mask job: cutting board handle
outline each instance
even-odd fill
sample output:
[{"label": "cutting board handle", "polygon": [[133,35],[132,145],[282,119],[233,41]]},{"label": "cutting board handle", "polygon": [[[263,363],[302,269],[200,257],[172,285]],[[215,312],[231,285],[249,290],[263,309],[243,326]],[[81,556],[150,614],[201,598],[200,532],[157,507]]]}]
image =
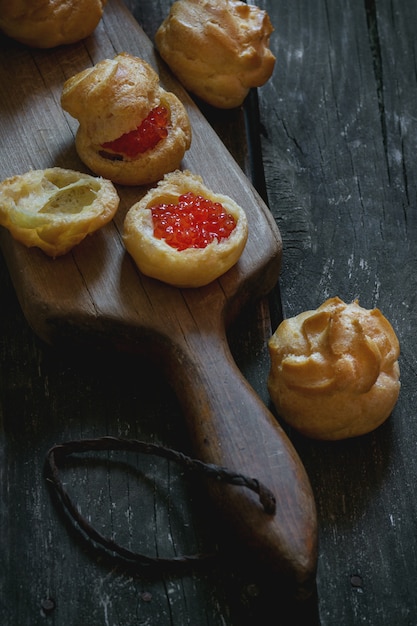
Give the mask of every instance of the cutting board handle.
[{"label": "cutting board handle", "polygon": [[272,570],[293,580],[296,586],[307,588],[315,577],[317,553],[317,533],[315,504],[308,477],[295,449],[275,418],[242,375],[231,354],[225,333],[220,336],[218,330],[213,334],[206,332],[185,334],[181,346],[172,346],[171,355],[177,363],[170,362],[167,371],[187,419],[195,454],[204,462],[219,465],[259,481],[273,492],[276,500],[276,513],[271,515],[265,512],[256,494],[245,488],[208,481],[207,487],[224,520],[254,556]]}]

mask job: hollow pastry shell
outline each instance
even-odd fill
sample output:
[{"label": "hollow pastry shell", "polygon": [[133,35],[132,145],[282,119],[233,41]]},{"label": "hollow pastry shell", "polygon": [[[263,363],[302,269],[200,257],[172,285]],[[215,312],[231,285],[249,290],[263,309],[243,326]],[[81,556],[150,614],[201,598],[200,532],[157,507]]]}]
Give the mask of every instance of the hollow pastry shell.
[{"label": "hollow pastry shell", "polygon": [[65,254],[86,237],[106,224],[112,219],[119,206],[119,197],[112,183],[107,180],[71,170],[59,168],[51,168],[43,170],[35,170],[9,178],[0,183],[0,224],[9,230],[12,236],[18,241],[28,247],[40,247],[48,256],[57,257]]}]

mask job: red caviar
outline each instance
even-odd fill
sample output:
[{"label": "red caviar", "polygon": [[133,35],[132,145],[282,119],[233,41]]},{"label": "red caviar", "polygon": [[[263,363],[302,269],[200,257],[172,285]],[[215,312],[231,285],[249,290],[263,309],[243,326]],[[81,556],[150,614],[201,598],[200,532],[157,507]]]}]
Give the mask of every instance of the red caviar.
[{"label": "red caviar", "polygon": [[163,239],[172,247],[180,251],[189,248],[204,248],[211,242],[228,238],[236,226],[236,219],[225,210],[221,203],[215,202],[191,192],[179,196],[178,204],[161,204],[151,208],[155,237]]},{"label": "red caviar", "polygon": [[125,155],[130,158],[134,158],[139,155],[153,148],[163,139],[168,136],[168,125],[169,121],[168,110],[162,106],[155,107],[136,129],[124,134],[117,139],[112,141],[103,143],[102,148],[111,150],[116,153]]}]

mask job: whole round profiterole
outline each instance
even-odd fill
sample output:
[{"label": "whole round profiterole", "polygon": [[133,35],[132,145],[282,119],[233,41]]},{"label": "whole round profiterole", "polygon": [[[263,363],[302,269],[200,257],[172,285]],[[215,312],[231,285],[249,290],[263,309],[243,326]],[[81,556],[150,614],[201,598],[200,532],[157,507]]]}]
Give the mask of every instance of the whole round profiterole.
[{"label": "whole round profiterole", "polygon": [[169,14],[159,27],[155,35],[155,43],[162,57],[176,76],[187,89],[211,105],[219,108],[228,109],[240,106],[252,87],[261,87],[271,77],[275,63],[275,57],[269,47],[270,36],[274,30],[268,14],[257,6],[237,0],[178,0],[172,4]]},{"label": "whole round profiterole", "polygon": [[[245,212],[233,199],[226,195],[215,193],[206,186],[200,176],[189,171],[178,170],[168,174],[138,202],[131,207],[125,218],[123,237],[125,246],[141,272],[146,275],[177,287],[203,287],[223,274],[238,262],[246,244],[248,233],[248,225]],[[201,214],[198,204],[204,209],[206,201],[213,210],[212,224],[205,225],[207,213]],[[153,213],[157,209],[159,216],[159,221],[162,226],[161,236],[155,235],[155,222]],[[178,248],[172,239],[169,233],[181,235],[182,245]],[[164,226],[164,211],[173,214],[171,224]],[[224,222],[229,228],[225,237],[220,235]],[[209,240],[203,242],[208,230]],[[193,245],[196,237],[198,241],[197,246]]]},{"label": "whole round profiterole", "polygon": [[12,38],[31,47],[40,48],[52,48],[60,45],[71,44],[82,40],[92,34],[101,19],[106,2],[105,0],[0,0],[0,30]]},{"label": "whole round profiterole", "polygon": [[346,304],[338,296],[327,300],[315,310],[306,311],[283,321],[269,340],[271,363],[268,381],[269,393],[279,415],[296,430],[309,437],[327,440],[335,440],[358,436],[374,430],[389,417],[397,401],[400,390],[400,374],[398,360],[400,348],[398,339],[391,325],[379,309],[366,310],[356,301]]}]

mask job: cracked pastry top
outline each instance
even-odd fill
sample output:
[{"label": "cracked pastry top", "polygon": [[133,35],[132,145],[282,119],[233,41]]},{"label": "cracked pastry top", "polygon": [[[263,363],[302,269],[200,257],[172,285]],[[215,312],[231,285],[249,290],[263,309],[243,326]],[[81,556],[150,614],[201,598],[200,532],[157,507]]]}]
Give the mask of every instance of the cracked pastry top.
[{"label": "cracked pastry top", "polygon": [[270,339],[269,346],[271,365],[268,381],[269,392],[278,413],[286,422],[306,436],[319,439],[339,439],[362,435],[375,429],[389,417],[398,398],[400,388],[398,359],[400,351],[398,339],[391,325],[378,309],[366,310],[355,301],[346,305],[338,296],[329,299],[315,310],[301,313],[282,322]]},{"label": "cracked pastry top", "polygon": [[251,88],[263,85],[273,73],[275,58],[269,47],[269,42],[273,29],[268,13],[255,6],[236,0],[177,0],[172,6],[169,14],[160,26],[155,36],[155,43],[162,57],[177,77],[188,90],[211,105],[220,108],[233,108],[241,105]]}]

